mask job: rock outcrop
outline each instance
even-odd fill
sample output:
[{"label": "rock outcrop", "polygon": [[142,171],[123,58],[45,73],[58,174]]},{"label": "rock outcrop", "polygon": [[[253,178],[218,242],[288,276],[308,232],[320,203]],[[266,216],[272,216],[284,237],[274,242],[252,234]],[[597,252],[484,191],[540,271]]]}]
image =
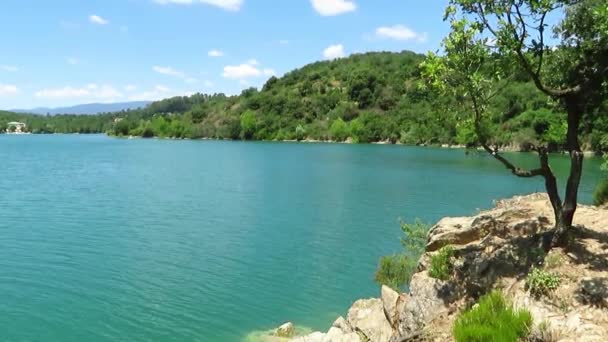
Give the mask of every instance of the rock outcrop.
[{"label": "rock outcrop", "polygon": [[[568,341],[608,341],[608,208],[580,206],[574,221],[579,225],[571,230],[571,238],[567,246],[553,249],[547,255],[541,247],[553,226],[551,206],[544,194],[534,194],[496,202],[495,208],[472,217],[443,218],[429,232],[427,248],[420,260],[417,272],[412,276],[408,293],[399,293],[385,286],[381,290],[381,298],[359,300],[354,303],[345,318],[339,317],[326,334],[318,332],[293,339],[298,342],[359,342],[452,341],[452,323],[460,311],[472,305],[484,294],[499,288],[517,307],[529,310],[537,327],[543,327],[541,340]],[[537,298],[531,295],[526,287],[526,277],[533,268],[543,268],[559,276],[561,280],[558,288],[544,298]],[[453,248],[455,254],[451,259],[451,273],[448,281],[431,278],[428,272],[431,256],[447,244]]]}]

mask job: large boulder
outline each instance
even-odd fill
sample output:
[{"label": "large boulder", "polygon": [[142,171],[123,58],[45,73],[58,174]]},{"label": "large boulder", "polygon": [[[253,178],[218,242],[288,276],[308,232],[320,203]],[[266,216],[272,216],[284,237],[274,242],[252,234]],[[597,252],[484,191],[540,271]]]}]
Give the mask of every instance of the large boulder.
[{"label": "large boulder", "polygon": [[429,237],[426,250],[430,252],[438,250],[446,245],[455,244],[465,244],[478,239],[480,232],[472,228],[472,218],[468,217],[447,217],[440,220],[429,232]]},{"label": "large boulder", "polygon": [[373,298],[375,299],[365,299],[355,302],[348,312],[348,323],[357,331],[361,332],[368,340],[376,342],[388,342],[393,332],[392,328],[384,313],[383,303],[381,299]]},{"label": "large boulder", "polygon": [[427,323],[439,317],[448,313],[450,309],[450,305],[456,298],[455,288],[451,283],[442,281],[429,277],[427,272],[420,272],[413,275],[410,285],[410,293],[409,297],[399,312],[397,328],[390,341],[401,341],[403,337],[411,336],[421,331]]},{"label": "large boulder", "polygon": [[510,237],[532,235],[551,227],[551,221],[545,216],[533,216],[531,210],[527,208],[511,208],[509,209],[496,209],[486,212],[474,217],[469,217],[443,218],[434,226],[430,229],[426,251],[431,252],[436,251],[447,245],[466,245],[477,241],[488,235],[492,235],[505,238]]}]

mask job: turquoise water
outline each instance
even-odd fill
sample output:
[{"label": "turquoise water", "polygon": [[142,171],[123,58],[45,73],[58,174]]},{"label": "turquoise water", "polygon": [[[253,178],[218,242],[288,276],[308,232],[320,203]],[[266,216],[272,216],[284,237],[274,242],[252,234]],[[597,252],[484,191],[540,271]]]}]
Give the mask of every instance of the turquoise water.
[{"label": "turquoise water", "polygon": [[[326,329],[337,315],[343,315],[354,299],[379,295],[372,278],[378,257],[399,250],[399,218],[433,221],[443,216],[468,214],[479,208],[487,208],[495,198],[542,190],[542,181],[513,178],[492,159],[455,150],[393,146],[141,140],[122,140],[99,136],[0,136],[0,341],[239,341],[252,330],[272,328],[287,320],[316,329]],[[582,188],[582,200],[589,203],[591,190],[599,175],[599,160],[589,160]],[[534,156],[521,154],[513,157],[526,163],[535,163]],[[559,157],[553,166],[562,171],[568,160]]]}]

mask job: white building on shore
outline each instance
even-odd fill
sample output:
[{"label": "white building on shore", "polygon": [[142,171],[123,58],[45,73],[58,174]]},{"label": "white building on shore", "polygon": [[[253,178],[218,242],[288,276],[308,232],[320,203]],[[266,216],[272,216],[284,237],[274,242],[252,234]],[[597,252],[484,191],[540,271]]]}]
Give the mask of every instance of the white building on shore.
[{"label": "white building on shore", "polygon": [[7,125],[6,133],[9,134],[22,134],[27,133],[27,126],[25,123],[19,122],[8,122]]}]

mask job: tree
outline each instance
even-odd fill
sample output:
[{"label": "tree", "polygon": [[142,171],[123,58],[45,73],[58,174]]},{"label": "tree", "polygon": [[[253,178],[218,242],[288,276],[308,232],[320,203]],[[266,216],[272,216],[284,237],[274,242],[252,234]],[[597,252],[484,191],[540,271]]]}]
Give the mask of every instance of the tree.
[{"label": "tree", "polygon": [[247,111],[242,114],[240,121],[241,129],[241,138],[247,140],[252,139],[254,134],[256,130],[257,123],[257,119],[254,111]]},{"label": "tree", "polygon": [[[592,112],[606,94],[608,70],[608,7],[605,0],[450,0],[444,20],[449,20],[452,30],[443,42],[444,55],[430,54],[422,66],[423,74],[434,88],[455,96],[471,114],[477,139],[481,146],[515,175],[519,177],[542,177],[554,211],[556,227],[551,246],[561,242],[564,234],[572,224],[577,205],[578,190],[582,173],[583,159],[579,138],[581,120]],[[556,178],[550,167],[548,151],[544,145],[533,146],[539,157],[539,167],[532,170],[523,169],[515,165],[499,152],[492,130],[492,113],[488,106],[493,97],[500,92],[509,81],[522,74],[531,80],[537,89],[557,103],[566,113],[565,148],[570,156],[570,169],[563,201],[559,192]],[[549,19],[561,15],[561,20],[550,27]],[[549,45],[548,28],[553,30],[553,46]]]}]

